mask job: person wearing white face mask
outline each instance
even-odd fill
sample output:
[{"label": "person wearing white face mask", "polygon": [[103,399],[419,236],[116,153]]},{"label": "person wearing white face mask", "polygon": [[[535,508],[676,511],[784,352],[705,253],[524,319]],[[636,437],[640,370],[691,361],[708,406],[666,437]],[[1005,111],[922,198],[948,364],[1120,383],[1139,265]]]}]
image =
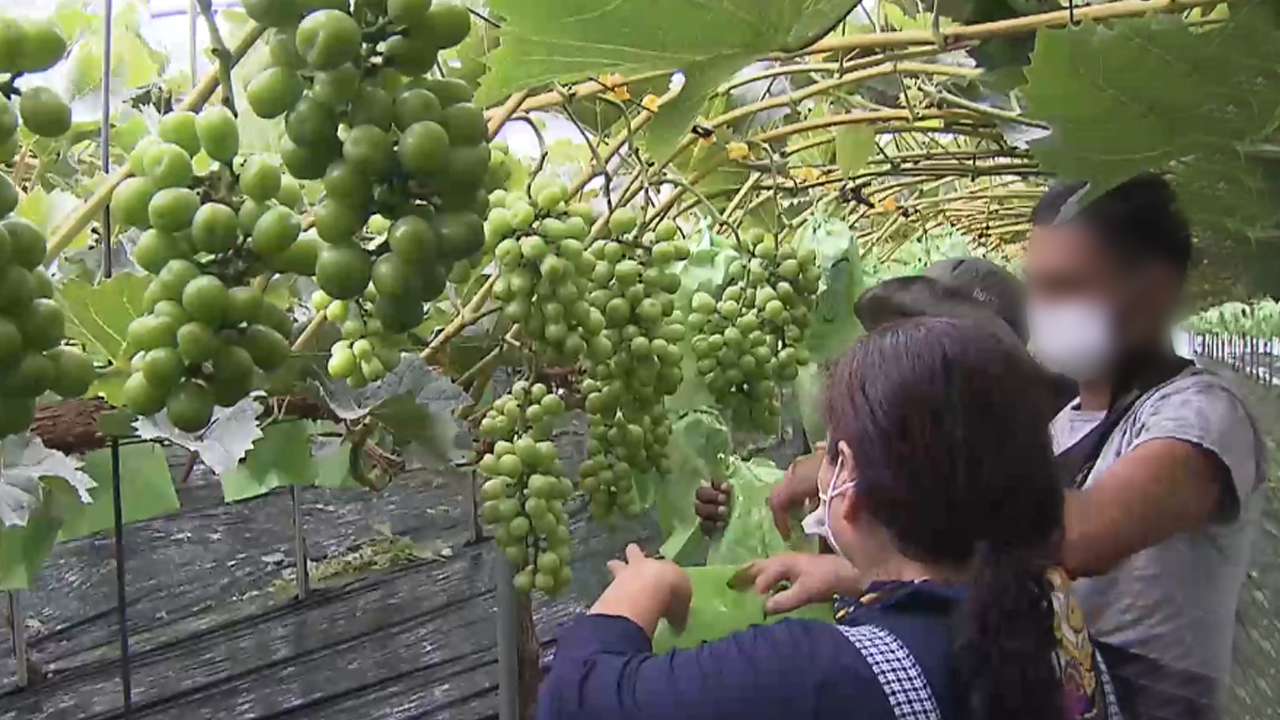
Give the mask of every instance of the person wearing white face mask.
[{"label": "person wearing white face mask", "polygon": [[[805,520],[807,528],[827,538],[837,555],[794,556],[822,566],[773,599],[801,590],[826,603],[839,591],[854,595],[835,625],[795,618],[751,628],[692,649],[653,655],[651,638],[662,617],[678,628],[688,617],[692,590],[687,573],[669,561],[647,558],[635,545],[609,567],[615,579],[585,616],[573,620],[557,636],[555,658],[540,691],[538,720],[777,720],[1120,720],[1107,674],[1062,587],[1066,579],[1051,570],[1062,534],[1063,490],[1053,475],[1047,404],[1036,400],[1047,391],[1044,375],[1024,351],[973,324],[951,319],[925,318],[896,322],[864,336],[828,373],[825,405],[829,448],[818,477],[819,508]],[[767,561],[746,570],[763,594],[775,590],[759,570],[778,565]],[[826,584],[800,587],[806,578]]]},{"label": "person wearing white face mask", "polygon": [[1051,423],[1058,475],[1067,488],[1062,564],[1076,576],[1080,603],[1112,669],[1126,717],[1139,720],[1198,720],[1218,717],[1229,674],[1237,602],[1248,567],[1250,538],[1259,522],[1267,471],[1266,445],[1242,399],[1223,379],[1175,355],[1171,335],[1192,250],[1192,235],[1169,184],[1161,176],[1144,173],[1090,200],[1085,184],[1058,184],[1037,205],[1024,261],[1031,351],[1048,368],[1076,379],[1080,394]]}]

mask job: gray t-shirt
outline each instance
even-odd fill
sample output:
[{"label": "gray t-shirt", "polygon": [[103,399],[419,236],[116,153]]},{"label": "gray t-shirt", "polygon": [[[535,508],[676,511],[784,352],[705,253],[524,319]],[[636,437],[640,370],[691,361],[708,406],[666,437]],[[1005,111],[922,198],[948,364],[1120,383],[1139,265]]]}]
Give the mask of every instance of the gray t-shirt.
[{"label": "gray t-shirt", "polygon": [[[1198,445],[1216,454],[1229,470],[1236,496],[1225,504],[1223,518],[1212,526],[1178,535],[1132,556],[1107,575],[1078,581],[1075,589],[1093,637],[1178,669],[1212,677],[1220,700],[1229,675],[1237,600],[1247,573],[1251,540],[1260,518],[1268,468],[1265,442],[1239,394],[1222,377],[1201,368],[1189,368],[1177,377],[1145,394],[1118,425],[1086,480],[1085,487],[1097,481],[1120,456],[1144,442],[1157,439],[1179,439]],[[1051,424],[1055,453],[1066,449],[1102,419],[1103,413],[1079,410],[1077,401],[1065,408]]]}]

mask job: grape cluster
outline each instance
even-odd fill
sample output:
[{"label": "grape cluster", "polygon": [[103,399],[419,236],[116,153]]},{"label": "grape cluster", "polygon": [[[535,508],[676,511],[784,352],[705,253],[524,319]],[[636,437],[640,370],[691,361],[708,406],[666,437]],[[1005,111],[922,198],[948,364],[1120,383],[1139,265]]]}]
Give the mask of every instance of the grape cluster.
[{"label": "grape cluster", "polygon": [[[669,472],[665,450],[671,430],[664,404],[665,397],[674,393],[683,381],[681,344],[687,333],[681,316],[674,311],[674,295],[682,283],[671,264],[689,257],[689,246],[677,238],[677,227],[667,221],[635,241],[601,240],[589,247],[588,256],[595,260],[587,301],[591,309],[603,316],[603,328],[587,336],[588,355],[582,364],[587,376],[581,385],[589,418],[588,456],[580,470],[580,487],[589,497],[589,512],[598,519],[610,517],[615,509],[630,516],[642,509],[633,489],[636,475]],[[612,236],[621,239],[635,232],[638,223],[634,213],[622,207],[611,215],[609,225]]]},{"label": "grape cluster", "polygon": [[693,294],[689,324],[697,333],[690,344],[697,360],[697,370],[718,402],[726,408],[733,423],[763,431],[775,429],[780,416],[779,385],[796,379],[799,368],[809,363],[809,353],[803,345],[821,278],[813,249],[797,250],[789,240],[780,242],[773,236],[754,229],[743,236],[742,256],[728,267],[729,282],[720,290],[718,298],[704,291]]},{"label": "grape cluster", "polygon": [[[56,288],[43,267],[48,243],[41,229],[14,213],[21,198],[10,177],[0,173],[0,437],[25,431],[33,420],[37,398],[49,391],[68,398],[84,396],[97,375],[92,361],[82,351],[65,345],[65,315],[53,298]],[[55,65],[66,52],[66,43],[53,23],[40,20],[17,20],[0,16],[0,75],[10,77],[0,82],[0,163],[7,162],[16,155],[20,125],[40,136],[59,137],[70,127],[70,111],[57,95],[40,87],[23,91],[15,109],[11,79],[18,74],[43,71]]]},{"label": "grape cluster", "polygon": [[587,204],[563,205],[568,190],[561,182],[544,183],[535,201],[521,192],[495,191],[491,197],[493,206],[486,222],[487,246],[492,248],[502,271],[494,285],[493,297],[502,304],[504,318],[520,325],[523,335],[530,340],[535,355],[554,364],[573,364],[589,350],[587,338],[599,336],[606,324],[604,313],[588,304],[586,297],[591,288],[590,277],[598,263],[586,253],[584,244],[595,218],[593,209]]},{"label": "grape cluster", "polygon": [[[68,45],[57,25],[52,19],[0,17],[0,90],[4,91],[0,96],[0,162],[6,162],[16,155],[18,144],[17,136],[18,118],[29,131],[38,136],[50,138],[60,137],[70,130],[72,122],[72,112],[68,104],[53,90],[39,86],[26,88],[19,94],[14,85],[14,80],[20,75],[38,73],[48,70],[60,62],[67,52]],[[16,113],[12,100],[18,96]]]},{"label": "grape cluster", "polygon": [[37,398],[49,390],[68,398],[84,396],[97,375],[92,361],[80,350],[62,345],[65,334],[64,312],[53,299],[55,286],[42,267],[46,251],[46,239],[39,229],[24,219],[9,215],[15,202],[6,197],[12,186],[7,178],[0,174],[0,437],[23,432],[33,420]]},{"label": "grape cluster", "polygon": [[318,312],[324,312],[329,321],[339,325],[343,337],[332,346],[327,367],[329,375],[334,378],[346,380],[350,386],[357,389],[379,381],[398,366],[401,360],[401,350],[410,344],[406,334],[388,334],[371,309],[376,305],[377,292],[370,287],[363,297],[350,300],[334,300],[322,290],[316,290],[311,299],[311,305]]},{"label": "grape cluster", "polygon": [[[284,310],[266,300],[261,289],[248,279],[273,271],[313,274],[315,270],[318,240],[301,236],[301,220],[291,207],[300,202],[296,187],[286,184],[278,167],[260,157],[250,157],[241,164],[239,179],[230,173],[240,149],[236,118],[224,107],[209,107],[199,115],[180,111],[162,117],[157,136],[144,139],[131,153],[130,167],[141,174],[122,183],[111,197],[112,216],[122,225],[144,230],[133,250],[133,260],[153,277],[144,297],[145,314],[135,319],[127,329],[126,344],[134,353],[129,366],[131,373],[123,388],[123,405],[143,416],[166,410],[174,427],[187,432],[198,432],[210,423],[214,406],[232,407],[259,385],[258,371],[271,372],[281,368],[289,358],[292,320]],[[203,176],[195,176],[192,157],[202,152],[220,164]]]},{"label": "grape cluster", "polygon": [[[330,298],[347,301],[362,297],[371,284],[377,292],[371,313],[389,333],[404,333],[423,322],[424,304],[440,296],[451,273],[470,274],[470,262],[484,245],[484,223],[493,162],[483,110],[471,103],[472,91],[463,81],[423,76],[436,65],[438,51],[460,44],[470,32],[470,13],[461,3],[424,0],[357,0],[354,5],[344,0],[261,0],[244,2],[246,12],[257,22],[270,27],[269,46],[272,65],[249,84],[245,96],[254,113],[265,118],[284,117],[286,135],[280,152],[285,168],[295,179],[321,181],[325,195],[314,211],[315,229],[323,243],[316,262],[315,281]],[[366,227],[375,214],[389,222],[385,243],[366,242]]]},{"label": "grape cluster", "polygon": [[519,570],[515,577],[515,588],[526,593],[534,589],[549,595],[563,591],[571,582],[571,541],[564,504],[574,493],[573,484],[564,474],[556,448],[550,439],[555,420],[565,412],[565,402],[542,383],[516,382],[510,393],[498,399],[480,423],[481,436],[493,443],[492,450],[481,458],[478,469],[486,479],[480,490],[482,519],[494,529],[495,539],[507,559]]}]

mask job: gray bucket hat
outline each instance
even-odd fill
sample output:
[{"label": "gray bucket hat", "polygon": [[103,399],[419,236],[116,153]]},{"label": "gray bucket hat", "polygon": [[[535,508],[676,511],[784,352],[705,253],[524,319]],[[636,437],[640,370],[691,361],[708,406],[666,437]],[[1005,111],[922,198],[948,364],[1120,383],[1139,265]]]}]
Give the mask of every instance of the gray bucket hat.
[{"label": "gray bucket hat", "polygon": [[1026,345],[1025,295],[1022,285],[1014,275],[993,262],[982,258],[964,257],[938,261],[928,267],[921,276],[893,278],[864,291],[855,304],[854,311],[862,325],[869,330],[892,321],[914,317],[947,317],[972,321],[1021,346]]}]

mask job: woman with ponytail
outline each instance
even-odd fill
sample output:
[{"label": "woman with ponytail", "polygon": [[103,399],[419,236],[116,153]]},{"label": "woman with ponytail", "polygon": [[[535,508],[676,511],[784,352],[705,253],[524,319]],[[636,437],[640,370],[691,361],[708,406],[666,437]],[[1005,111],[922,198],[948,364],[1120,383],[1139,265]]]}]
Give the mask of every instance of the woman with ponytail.
[{"label": "woman with ponytail", "polygon": [[1063,575],[1051,569],[1062,535],[1063,491],[1053,471],[1044,376],[1025,353],[972,324],[937,318],[904,321],[871,332],[829,370],[826,396],[827,452],[819,476],[819,507],[804,521],[806,531],[824,536],[836,555],[793,555],[757,562],[748,571],[774,613],[840,596],[836,625],[794,619],[756,627],[696,648],[654,656],[650,639],[661,617],[678,626],[687,616],[691,589],[687,575],[672,563],[646,557],[635,545],[610,566],[615,579],[587,615],[572,622],[558,637],[555,662],[540,695],[539,717],[545,720],[664,720],[680,718],[739,720],[1118,720],[1107,679],[1074,608]]}]

